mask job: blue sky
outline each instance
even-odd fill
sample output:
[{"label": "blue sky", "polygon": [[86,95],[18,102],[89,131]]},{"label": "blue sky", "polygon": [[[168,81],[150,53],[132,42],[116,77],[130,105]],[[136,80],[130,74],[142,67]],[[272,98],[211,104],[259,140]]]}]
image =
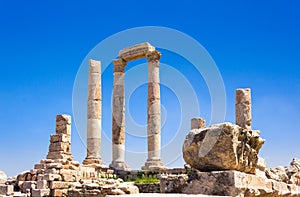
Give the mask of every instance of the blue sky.
[{"label": "blue sky", "polygon": [[[227,108],[226,121],[234,122],[234,90],[239,87],[252,87],[253,121],[253,128],[261,130],[261,136],[267,140],[260,153],[267,161],[268,166],[286,165],[295,157],[300,157],[299,130],[298,123],[300,116],[300,36],[300,24],[299,2],[295,0],[288,1],[213,1],[186,1],[179,3],[172,1],[121,1],[117,2],[87,1],[83,2],[63,1],[29,1],[0,1],[0,108],[1,135],[0,140],[0,170],[6,171],[9,176],[31,168],[47,155],[49,141],[49,135],[55,133],[55,115],[61,113],[72,114],[72,91],[76,74],[83,60],[90,50],[107,37],[130,28],[144,26],[162,26],[172,28],[188,34],[204,46],[214,60],[220,71],[225,85],[227,97]],[[162,51],[166,59],[161,60],[167,62],[190,79],[196,89],[200,104],[200,116],[210,118],[210,103],[208,91],[203,80],[193,76],[193,70],[185,69],[186,63],[178,57],[170,55],[167,51]],[[135,121],[141,124],[145,124],[145,102],[136,102],[145,95],[146,86],[142,86],[134,92],[131,103],[136,103],[129,106]],[[168,113],[176,115],[178,102],[174,94],[166,87],[162,87],[162,101]],[[81,161],[85,158],[85,148],[74,125],[72,137],[72,152],[76,160]],[[103,87],[107,88],[104,97],[108,99],[103,102],[103,109],[110,108],[109,95],[112,84],[112,70],[110,66],[103,76]],[[103,114],[105,121],[103,125],[110,134],[111,115],[107,109]],[[176,125],[176,116],[167,116],[166,125]],[[142,141],[131,143],[144,149],[146,145]],[[163,138],[163,144],[170,140],[169,134]],[[175,164],[181,165],[180,161]]]}]

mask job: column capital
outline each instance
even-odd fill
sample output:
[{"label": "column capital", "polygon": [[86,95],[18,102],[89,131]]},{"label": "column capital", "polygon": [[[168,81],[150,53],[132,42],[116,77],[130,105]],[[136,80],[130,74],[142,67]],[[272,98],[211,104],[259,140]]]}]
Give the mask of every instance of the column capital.
[{"label": "column capital", "polygon": [[147,60],[148,58],[148,62],[151,61],[159,61],[161,56],[161,53],[156,50],[154,51],[149,52],[146,54]]},{"label": "column capital", "polygon": [[124,69],[127,64],[127,62],[121,59],[115,59],[114,61],[113,59],[114,71],[115,72],[124,72]]}]

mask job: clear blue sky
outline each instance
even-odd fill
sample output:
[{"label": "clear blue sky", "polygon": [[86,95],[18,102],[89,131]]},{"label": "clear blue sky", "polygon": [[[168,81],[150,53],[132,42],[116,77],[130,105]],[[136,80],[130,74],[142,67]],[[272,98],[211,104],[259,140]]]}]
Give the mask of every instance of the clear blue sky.
[{"label": "clear blue sky", "polygon": [[[216,63],[224,80],[227,96],[227,121],[234,122],[234,90],[239,87],[252,87],[253,107],[253,128],[261,130],[261,136],[267,140],[260,153],[267,161],[268,166],[286,165],[295,157],[300,157],[300,131],[298,124],[300,117],[300,12],[300,4],[297,0],[247,1],[183,1],[179,3],[172,1],[87,1],[79,3],[72,1],[2,1],[0,5],[0,118],[1,127],[0,148],[0,170],[6,171],[8,175],[14,175],[33,166],[46,156],[49,143],[49,135],[55,133],[55,115],[61,113],[72,114],[72,93],[74,80],[82,61],[91,49],[101,41],[111,35],[130,28],[142,26],[163,26],[173,28],[190,35],[205,47]],[[72,139],[72,151],[76,160],[81,161],[85,158],[85,150],[74,125]],[[175,96],[166,88],[162,88],[162,102]],[[141,110],[132,109],[137,122],[144,120],[138,120],[139,114],[146,114],[141,102]],[[111,76],[108,70],[102,82],[111,88]],[[104,124],[109,131],[111,114],[105,113],[107,120]],[[202,117],[209,117],[209,108],[202,106],[203,111]],[[136,96],[143,95],[146,87],[136,90]],[[106,102],[104,108],[111,104]],[[204,97],[208,92],[203,90]],[[165,103],[167,109],[172,109]],[[180,71],[180,65],[176,68]]]}]

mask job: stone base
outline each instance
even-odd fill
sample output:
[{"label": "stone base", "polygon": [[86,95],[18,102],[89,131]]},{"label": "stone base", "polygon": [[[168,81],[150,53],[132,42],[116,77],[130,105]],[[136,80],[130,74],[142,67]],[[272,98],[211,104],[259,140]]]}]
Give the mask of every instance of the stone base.
[{"label": "stone base", "polygon": [[125,170],[130,170],[130,167],[124,162],[113,162],[113,163],[109,165],[109,167],[115,170],[122,170],[127,171]]},{"label": "stone base", "polygon": [[159,159],[155,160],[147,160],[145,164],[146,165],[142,167],[142,170],[155,170],[164,169],[168,169],[164,166],[163,165],[163,164],[161,160]]},{"label": "stone base", "polygon": [[196,194],[216,195],[227,196],[252,196],[250,197],[259,196],[269,197],[280,196],[295,196],[300,197],[300,186],[293,184],[288,184],[269,179],[265,177],[258,176],[237,171],[214,171],[210,172],[198,172],[189,176],[185,175],[166,175],[160,177],[160,188],[162,193],[173,193]]},{"label": "stone base", "polygon": [[101,158],[87,157],[83,162],[84,165],[93,164],[102,164],[103,162]]}]

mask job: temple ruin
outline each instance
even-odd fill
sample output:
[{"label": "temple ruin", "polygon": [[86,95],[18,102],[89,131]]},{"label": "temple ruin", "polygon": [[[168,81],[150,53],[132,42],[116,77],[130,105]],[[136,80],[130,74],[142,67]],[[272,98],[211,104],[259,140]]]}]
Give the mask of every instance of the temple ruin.
[{"label": "temple ruin", "polygon": [[[109,167],[103,164],[100,153],[101,146],[102,106],[101,79],[101,62],[96,60],[89,60],[87,112],[87,138],[86,157],[82,163],[73,160],[71,149],[71,116],[66,114],[60,114],[56,116],[55,133],[50,136],[50,143],[47,157],[34,165],[32,169],[21,173],[15,177],[7,178],[4,172],[0,171],[0,197],[40,197],[44,196],[101,197],[112,195],[147,193],[172,193],[172,196],[183,196],[180,194],[201,194],[218,196],[263,197],[275,197],[279,196],[294,197],[300,197],[300,160],[294,158],[288,167],[267,168],[265,160],[259,156],[259,152],[265,141],[260,136],[260,131],[252,129],[252,113],[251,90],[247,88],[237,89],[235,93],[235,112],[236,120],[235,124],[227,122],[206,126],[206,120],[200,117],[191,118],[191,128],[184,141],[182,148],[183,157],[186,163],[184,167],[169,169],[163,166],[160,155],[161,143],[160,81],[159,74],[160,59],[161,55],[155,48],[148,43],[143,43],[121,50],[118,55],[118,59],[113,60],[114,72],[112,122],[112,161]],[[125,114],[124,73],[127,62],[146,57],[148,61],[148,90],[147,113],[148,158],[141,170],[131,170],[125,161]],[[136,183],[132,182],[139,179],[146,180],[148,178],[157,180],[157,182]]]}]

